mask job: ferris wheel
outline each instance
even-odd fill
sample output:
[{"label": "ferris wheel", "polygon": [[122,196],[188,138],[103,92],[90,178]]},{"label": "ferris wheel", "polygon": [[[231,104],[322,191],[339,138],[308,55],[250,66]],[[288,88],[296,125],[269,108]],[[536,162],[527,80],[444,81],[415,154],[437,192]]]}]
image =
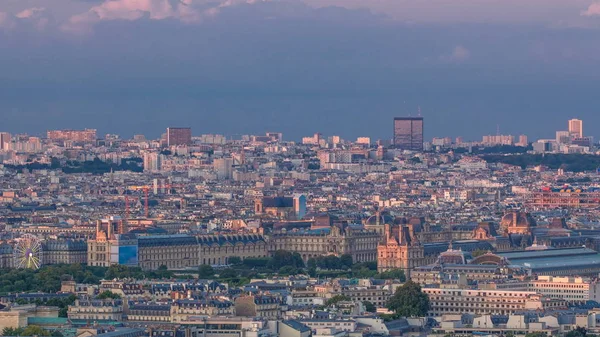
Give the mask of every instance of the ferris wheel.
[{"label": "ferris wheel", "polygon": [[29,234],[25,234],[25,235],[17,239],[13,251],[14,264],[15,268],[19,268],[38,269],[41,267],[42,251],[42,246],[40,240],[36,236]]}]

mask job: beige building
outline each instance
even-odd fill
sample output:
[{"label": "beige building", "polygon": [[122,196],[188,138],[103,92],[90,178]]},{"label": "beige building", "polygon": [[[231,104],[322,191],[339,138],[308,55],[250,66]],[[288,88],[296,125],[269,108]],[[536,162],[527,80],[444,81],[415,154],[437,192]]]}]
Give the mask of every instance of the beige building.
[{"label": "beige building", "polygon": [[193,236],[184,234],[139,236],[129,233],[123,234],[126,228],[122,220],[105,220],[97,222],[97,233],[95,238],[88,240],[88,265],[95,266],[108,266],[116,264],[138,266],[145,270],[155,270],[164,265],[169,269],[183,269],[195,267],[202,264],[215,265],[226,265],[230,257],[250,258],[268,257],[267,244],[263,236],[256,234],[214,234]]},{"label": "beige building", "polygon": [[590,300],[595,301],[600,301],[600,285],[597,280],[585,279],[581,277],[563,277],[543,276],[539,275],[536,280],[530,280],[527,289],[551,298],[556,298],[563,299],[568,302],[583,303]]},{"label": "beige building", "polygon": [[429,296],[430,304],[430,310],[429,314],[432,316],[440,316],[444,314],[462,314],[466,313],[477,314],[508,315],[525,310],[540,310],[566,308],[566,302],[562,300],[548,298],[531,291],[491,290],[457,289],[431,288],[423,288],[422,291]]},{"label": "beige building", "polygon": [[28,304],[26,305],[15,305],[5,310],[0,311],[0,331],[6,328],[22,328],[28,326],[28,319],[34,317],[39,317],[58,318],[59,307],[36,306],[35,304]]},{"label": "beige building", "polygon": [[107,320],[112,321],[123,321],[123,304],[122,300],[108,299],[101,300],[97,299],[79,299],[75,301],[74,305],[69,306],[68,311],[68,318],[72,320],[73,319],[91,321]]},{"label": "beige building", "polygon": [[329,227],[309,230],[305,230],[283,231],[272,234],[269,238],[269,250],[271,253],[278,250],[284,250],[299,253],[305,262],[312,258],[327,255],[333,255],[340,256],[346,254],[351,255],[355,263],[360,262],[375,261],[377,258],[377,245],[382,236],[375,231],[360,229],[355,229],[349,226],[334,225]]},{"label": "beige building", "polygon": [[174,301],[171,305],[171,318],[172,322],[182,322],[187,321],[194,316],[234,316],[236,313],[234,304],[231,302],[223,300],[213,299],[206,300],[204,299],[200,300],[192,299],[181,299]]},{"label": "beige building", "polygon": [[285,306],[282,299],[276,296],[266,295],[246,295],[235,298],[235,312],[236,316],[247,317],[276,318],[281,317],[281,313],[287,309],[287,306]]}]

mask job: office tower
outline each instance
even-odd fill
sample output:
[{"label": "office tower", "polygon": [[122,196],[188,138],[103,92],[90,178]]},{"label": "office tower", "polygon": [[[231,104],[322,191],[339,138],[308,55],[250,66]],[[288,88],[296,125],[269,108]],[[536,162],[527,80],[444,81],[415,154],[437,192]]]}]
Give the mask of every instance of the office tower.
[{"label": "office tower", "polygon": [[293,205],[296,216],[298,220],[303,219],[306,214],[306,196],[303,194],[295,194],[293,197]]},{"label": "office tower", "polygon": [[69,141],[78,142],[86,142],[88,143],[95,142],[97,138],[97,129],[86,129],[84,130],[51,130],[47,131],[47,138],[51,140]]},{"label": "office tower", "polygon": [[217,175],[217,179],[222,180],[231,180],[233,177],[233,159],[231,158],[222,158],[220,159],[215,159],[213,163],[213,168]]},{"label": "office tower", "polygon": [[422,117],[396,117],[394,120],[394,146],[399,149],[417,151],[423,151],[423,139],[424,121]]},{"label": "office tower", "polygon": [[482,144],[489,146],[504,145],[513,145],[514,143],[514,137],[511,135],[487,135],[482,137]]},{"label": "office tower", "polygon": [[568,125],[569,129],[568,130],[571,136],[577,138],[583,138],[583,124],[582,120],[576,119],[572,119],[568,121]]},{"label": "office tower", "polygon": [[0,132],[0,150],[9,150],[10,148],[11,137],[10,133],[4,132]]},{"label": "office tower", "polygon": [[167,146],[187,145],[191,145],[191,128],[169,127],[167,130],[167,136],[166,134],[167,142]]},{"label": "office tower", "polygon": [[569,131],[556,131],[556,134],[555,139],[557,144],[569,144],[571,139],[571,135]]},{"label": "office tower", "polygon": [[528,145],[528,137],[525,135],[520,135],[519,138],[519,142],[516,144],[523,147],[527,147]]},{"label": "office tower", "polygon": [[160,154],[156,152],[145,152],[143,156],[143,161],[144,171],[147,172],[153,172],[160,171],[161,169],[161,159],[162,159]]}]

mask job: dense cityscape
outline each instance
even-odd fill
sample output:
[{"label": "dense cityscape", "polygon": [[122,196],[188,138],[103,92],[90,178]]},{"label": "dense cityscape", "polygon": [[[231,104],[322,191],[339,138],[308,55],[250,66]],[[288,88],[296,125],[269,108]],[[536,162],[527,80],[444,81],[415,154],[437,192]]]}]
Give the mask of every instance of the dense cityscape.
[{"label": "dense cityscape", "polygon": [[600,150],[593,138],[585,135],[582,119],[565,120],[565,131],[556,131],[556,138],[531,141],[524,135],[484,135],[480,141],[445,138],[424,139],[425,117],[395,117],[389,139],[373,140],[366,136],[351,140],[316,133],[298,141],[288,140],[279,132],[234,137],[212,134],[196,135],[191,127],[168,127],[160,139],[148,139],[142,134],[126,140],[115,134],[99,135],[96,130],[50,130],[42,136],[0,132],[0,330],[5,336],[208,337],[288,337],[461,336],[591,336],[600,333]]}]

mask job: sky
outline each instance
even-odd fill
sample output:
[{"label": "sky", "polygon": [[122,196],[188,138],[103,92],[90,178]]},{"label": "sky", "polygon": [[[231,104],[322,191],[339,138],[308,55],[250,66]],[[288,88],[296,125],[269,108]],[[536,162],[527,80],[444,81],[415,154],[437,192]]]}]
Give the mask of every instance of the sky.
[{"label": "sky", "polygon": [[392,121],[394,116],[417,115],[419,107],[425,120],[426,138],[460,136],[475,140],[486,134],[526,134],[532,139],[554,137],[554,131],[566,129],[568,118],[584,119],[584,132],[599,139],[600,133],[600,0],[173,0],[1,0],[0,5],[0,132],[43,134],[53,128],[97,128],[100,134],[117,133],[127,138],[137,133],[156,138],[169,126],[191,126],[194,134],[219,133],[232,136],[270,131],[284,132],[284,138],[297,140],[315,132],[352,139],[362,135],[382,140],[392,138]]}]

